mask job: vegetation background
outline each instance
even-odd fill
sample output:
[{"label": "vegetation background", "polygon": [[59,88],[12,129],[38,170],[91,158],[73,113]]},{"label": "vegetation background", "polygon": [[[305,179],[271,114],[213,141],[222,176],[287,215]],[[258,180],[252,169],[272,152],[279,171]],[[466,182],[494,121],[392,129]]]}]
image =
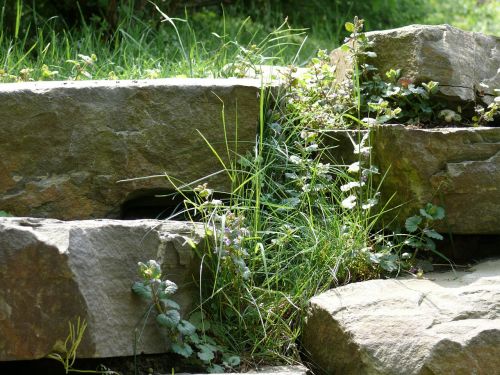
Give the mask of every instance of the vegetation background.
[{"label": "vegetation background", "polygon": [[[170,18],[167,23],[153,3],[147,0],[60,0],[4,0],[0,0],[0,81],[7,82],[35,79],[85,79],[152,78],[181,75],[194,76],[223,76],[228,74],[222,70],[228,63],[251,57],[252,63],[305,64],[321,49],[331,50],[339,45],[347,34],[343,27],[345,21],[356,15],[366,20],[365,31],[393,28],[414,23],[435,24],[447,23],[463,29],[499,35],[500,29],[500,3],[494,0],[378,0],[364,1],[344,0],[159,0],[154,2]],[[285,19],[287,24],[279,29]]]}]

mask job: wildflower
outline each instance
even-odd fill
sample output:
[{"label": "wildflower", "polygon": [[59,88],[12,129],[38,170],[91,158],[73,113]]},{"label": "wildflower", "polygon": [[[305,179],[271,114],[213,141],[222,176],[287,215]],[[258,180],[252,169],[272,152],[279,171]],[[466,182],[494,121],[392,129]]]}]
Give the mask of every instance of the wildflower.
[{"label": "wildflower", "polygon": [[301,163],[301,158],[295,155],[293,155],[289,157],[290,162],[294,163],[292,164],[297,164],[297,165]]},{"label": "wildflower", "polygon": [[350,182],[340,187],[341,191],[345,192],[351,190],[352,188],[364,186],[366,184],[363,182],[359,182],[355,181],[357,182]]},{"label": "wildflower", "polygon": [[370,166],[370,168],[367,168],[362,171],[363,178],[364,177],[366,177],[371,174],[379,174],[379,171],[377,167],[375,166]]},{"label": "wildflower", "polygon": [[366,132],[363,136],[359,144],[356,144],[350,135],[349,136],[353,145],[354,149],[353,153],[356,154],[367,155],[370,153],[371,147],[367,146],[364,146],[368,139],[370,133]]},{"label": "wildflower", "polygon": [[350,173],[358,173],[360,169],[360,162],[358,161],[359,162],[355,162],[350,165],[349,166],[347,171]]},{"label": "wildflower", "polygon": [[317,175],[320,176],[325,177],[329,171],[330,165],[329,163],[324,164],[320,162],[317,165]]},{"label": "wildflower", "polygon": [[370,198],[372,199],[368,199],[368,201],[364,204],[362,205],[362,209],[365,210],[366,210],[374,206],[378,203],[378,200],[375,198]]},{"label": "wildflower", "polygon": [[344,199],[341,203],[341,205],[343,208],[350,209],[354,208],[356,204],[356,196],[352,195],[350,195],[350,196]]}]

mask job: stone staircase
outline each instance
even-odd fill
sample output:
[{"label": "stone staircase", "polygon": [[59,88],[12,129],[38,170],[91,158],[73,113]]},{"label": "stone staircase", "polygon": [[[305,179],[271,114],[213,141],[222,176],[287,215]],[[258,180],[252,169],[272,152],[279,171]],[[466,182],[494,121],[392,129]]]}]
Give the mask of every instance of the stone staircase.
[{"label": "stone staircase", "polygon": [[[140,219],[141,203],[171,208],[168,198],[158,201],[155,195],[170,193],[188,183],[207,182],[218,191],[229,191],[230,184],[216,156],[209,150],[208,141],[225,163],[252,149],[259,121],[260,95],[266,95],[278,85],[271,83],[261,91],[261,79],[162,79],[150,81],[119,81],[43,82],[0,85],[0,209],[16,217],[0,217],[0,373],[2,362],[44,358],[67,334],[68,322],[77,316],[89,323],[78,353],[83,358],[126,357],[135,353],[152,354],[165,352],[168,344],[160,337],[153,321],[146,325],[140,341],[135,334],[144,306],[129,290],[136,277],[138,260],[158,259],[170,278],[181,286],[176,298],[183,311],[189,311],[199,298],[193,280],[199,276],[199,261],[188,243],[193,242],[203,249],[203,229],[197,224],[149,219],[125,221],[123,217]],[[487,263],[486,271],[472,281],[461,273],[455,284],[430,275],[427,280],[381,280],[347,286],[312,300],[303,344],[318,372],[329,374],[499,374],[500,271],[497,263]],[[404,199],[430,200],[432,184],[449,183],[445,194],[451,209],[450,223],[462,234],[500,235],[499,128],[427,131],[415,130],[409,138],[400,138],[401,126],[379,132],[374,156],[383,163],[381,173],[388,173],[389,189],[402,190]],[[485,78],[489,85],[499,83],[498,66],[499,58],[498,38],[465,33],[446,26],[414,27],[374,35],[384,49],[376,54],[413,69],[414,79],[432,79],[433,68],[441,75],[436,80],[450,79],[441,95],[471,101],[481,77],[447,73],[442,66],[468,68],[476,63],[478,50],[489,57]],[[477,49],[466,48],[462,62],[456,40],[466,40],[477,44]],[[426,366],[409,368],[415,346]],[[453,145],[436,146],[432,133],[438,138],[454,138]],[[305,368],[278,369],[273,373],[304,374]],[[396,332],[406,344],[400,347],[386,337]],[[444,361],[464,363],[464,369],[435,365]],[[387,38],[396,40],[397,51],[389,52]],[[423,172],[413,170],[425,162],[433,168]],[[412,59],[417,50],[420,55],[421,70]],[[447,329],[457,329],[464,335],[445,335]],[[435,347],[450,356],[433,357]],[[468,193],[476,202],[473,207],[464,199]],[[124,207],[140,208],[124,215]],[[391,159],[385,157],[382,150],[392,150]],[[430,319],[438,310],[444,313],[437,319]],[[423,161],[418,160],[417,149],[422,149]],[[487,337],[476,327],[487,327]],[[407,180],[409,171],[419,178]],[[459,355],[471,361],[456,362]],[[463,181],[478,184],[465,187]]]}]

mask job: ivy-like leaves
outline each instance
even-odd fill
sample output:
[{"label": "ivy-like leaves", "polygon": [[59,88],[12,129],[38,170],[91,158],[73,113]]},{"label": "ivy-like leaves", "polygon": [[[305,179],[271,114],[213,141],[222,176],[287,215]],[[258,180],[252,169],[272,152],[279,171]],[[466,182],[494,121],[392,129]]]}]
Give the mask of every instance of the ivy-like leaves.
[{"label": "ivy-like leaves", "polygon": [[168,328],[174,328],[179,324],[180,320],[180,315],[178,311],[176,310],[169,310],[165,312],[165,313],[157,315],[156,320],[159,324]]},{"label": "ivy-like leaves", "polygon": [[141,297],[150,300],[152,299],[151,290],[151,288],[142,282],[138,281],[134,283],[132,287],[132,291]]},{"label": "ivy-like leaves", "polygon": [[420,216],[415,215],[406,219],[405,223],[405,227],[406,229],[409,233],[413,233],[417,231],[419,227],[419,225],[422,221],[422,217]]},{"label": "ivy-like leaves", "polygon": [[173,343],[171,347],[172,351],[186,358],[188,358],[193,354],[193,350],[189,344],[185,343]]}]

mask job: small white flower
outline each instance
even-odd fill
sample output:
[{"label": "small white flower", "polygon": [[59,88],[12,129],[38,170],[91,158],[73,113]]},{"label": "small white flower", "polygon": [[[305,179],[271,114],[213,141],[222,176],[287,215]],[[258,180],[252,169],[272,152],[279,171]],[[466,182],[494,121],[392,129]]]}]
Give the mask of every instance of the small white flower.
[{"label": "small white flower", "polygon": [[324,176],[329,172],[330,164],[328,163],[324,164],[320,162],[317,165],[317,174],[320,176]]},{"label": "small white flower", "polygon": [[369,132],[366,132],[363,136],[359,144],[356,144],[356,143],[350,135],[349,136],[351,141],[353,145],[354,150],[353,153],[356,154],[368,155],[370,153],[371,147],[367,146],[364,145],[367,141],[369,136]]},{"label": "small white flower", "polygon": [[373,126],[377,124],[377,120],[373,118],[370,118],[366,117],[368,118],[363,118],[362,121],[363,122],[369,126]]},{"label": "small white flower", "polygon": [[209,203],[212,205],[216,206],[220,206],[224,203],[220,200],[214,199]]},{"label": "small white flower", "polygon": [[295,155],[293,155],[289,157],[290,162],[294,163],[292,164],[297,164],[297,165],[301,163],[301,158]]},{"label": "small white flower", "polygon": [[344,199],[341,203],[341,205],[343,208],[350,209],[354,208],[356,204],[356,196],[352,195],[350,195],[350,196]]},{"label": "small white flower", "polygon": [[310,152],[316,151],[318,149],[318,145],[315,143],[314,143],[310,145],[305,148],[305,151]]},{"label": "small white flower", "polygon": [[370,166],[370,168],[365,169],[362,171],[362,175],[365,177],[366,177],[372,174],[379,174],[379,171],[377,167],[375,166]]},{"label": "small white flower", "polygon": [[357,187],[361,187],[365,185],[365,183],[363,182],[350,182],[340,187],[341,191],[345,192],[350,190],[353,188]]},{"label": "small white flower", "polygon": [[371,198],[373,199],[369,199],[366,203],[362,205],[362,209],[365,210],[366,210],[374,206],[378,203],[378,200],[375,198]]},{"label": "small white flower", "polygon": [[360,162],[358,161],[359,162],[355,162],[350,165],[349,166],[347,171],[350,173],[358,173],[360,169]]}]

